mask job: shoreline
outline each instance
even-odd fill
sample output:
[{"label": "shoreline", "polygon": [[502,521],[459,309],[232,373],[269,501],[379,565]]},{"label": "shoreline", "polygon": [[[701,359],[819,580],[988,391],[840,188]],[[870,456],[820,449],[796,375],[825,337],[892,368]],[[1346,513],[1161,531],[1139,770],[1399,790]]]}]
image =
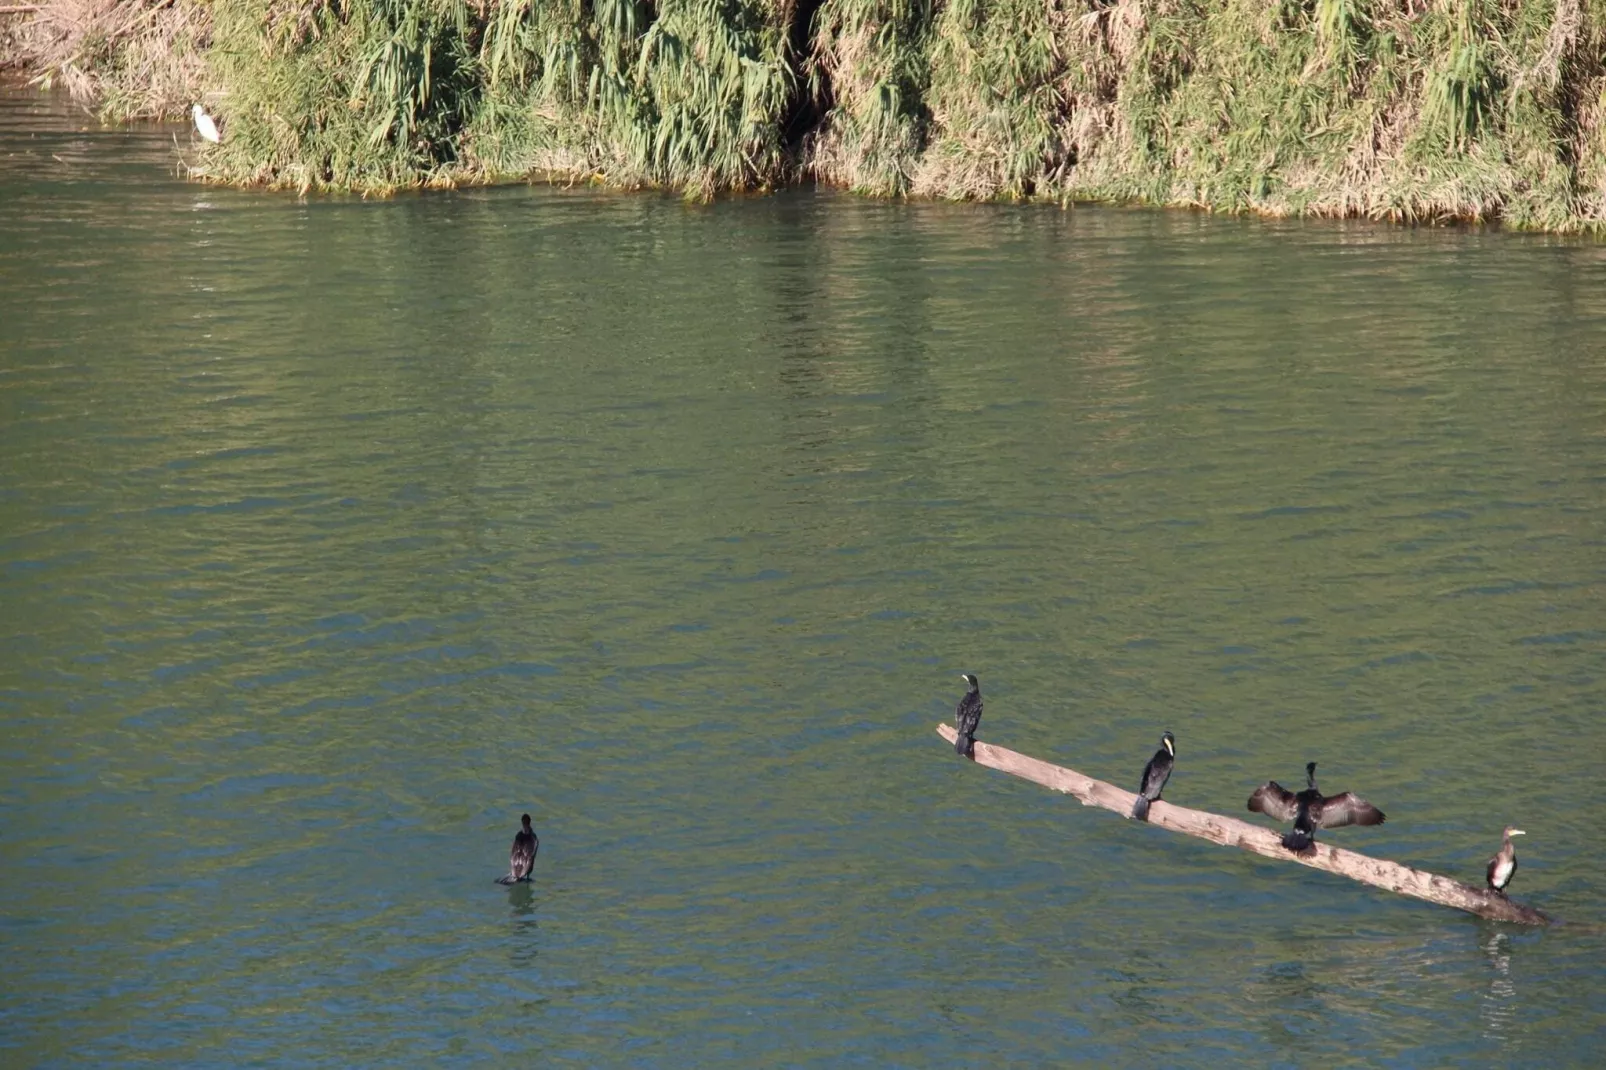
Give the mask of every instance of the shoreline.
[{"label": "shoreline", "polygon": [[1562,234],[1606,231],[1606,63],[1599,53],[1606,29],[1571,1],[1519,0],[1511,10],[1458,0],[1419,10],[1410,3],[1365,11],[1322,0],[1315,11],[1265,11],[1228,0],[1034,4],[1002,0],[987,9],[951,4],[916,11],[885,0],[808,0],[780,5],[741,0],[715,7],[625,5],[616,26],[545,0],[471,7],[453,0],[292,7],[279,0],[139,0],[73,23],[62,0],[0,9],[0,77],[65,91],[105,119],[183,118],[197,99],[219,116],[226,135],[187,168],[191,180],[228,186],[386,195],[403,190],[530,182],[660,190],[696,199],[814,185],[871,196],[956,201],[1181,208],[1272,218],[1361,219],[1411,225],[1475,224]]}]

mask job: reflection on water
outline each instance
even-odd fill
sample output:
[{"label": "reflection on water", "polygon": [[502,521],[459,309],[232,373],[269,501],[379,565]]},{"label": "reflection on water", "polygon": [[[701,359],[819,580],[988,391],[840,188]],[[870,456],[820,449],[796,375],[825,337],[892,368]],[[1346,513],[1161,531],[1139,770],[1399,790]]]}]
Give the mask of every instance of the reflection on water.
[{"label": "reflection on water", "polygon": [[[1596,917],[1603,889],[1593,844],[1606,801],[1573,791],[1602,749],[1606,516],[1606,253],[1596,243],[1463,231],[1256,222],[1167,213],[893,204],[801,193],[696,206],[657,197],[514,188],[362,202],[201,189],[172,182],[170,131],[99,129],[47,103],[0,96],[0,932],[0,1062],[419,1064],[533,1058],[540,1066],[1590,1064],[1606,1020],[1602,933],[1583,926],[1527,933],[1122,821],[956,760],[930,728],[953,713],[961,670],[980,673],[989,701],[982,736],[1129,784],[1165,729],[1183,744],[1168,799],[1236,814],[1253,786],[1315,760],[1390,814],[1387,826],[1334,831],[1334,842],[1477,882],[1493,832],[1515,821],[1555,848],[1524,855],[1521,896],[1560,916]],[[542,833],[534,884],[500,888],[509,832],[528,809]]]},{"label": "reflection on water", "polygon": [[1513,1040],[1512,1029],[1515,1013],[1516,988],[1511,972],[1510,935],[1503,931],[1495,930],[1487,933],[1482,946],[1490,973],[1487,991],[1480,1008],[1480,1018],[1483,1024],[1483,1035],[1488,1039],[1500,1041]]},{"label": "reflection on water", "polygon": [[1247,994],[1250,1000],[1264,1004],[1273,1011],[1265,1020],[1265,1040],[1276,1048],[1282,1050],[1308,1050],[1307,1038],[1320,1035],[1326,1011],[1325,987],[1309,974],[1306,963],[1299,961],[1286,961],[1272,964],[1253,980]]},{"label": "reflection on water", "polygon": [[508,886],[507,895],[510,911],[510,916],[514,919],[509,931],[509,962],[512,969],[526,969],[533,966],[539,953],[540,926],[536,914],[534,886],[530,882]]}]

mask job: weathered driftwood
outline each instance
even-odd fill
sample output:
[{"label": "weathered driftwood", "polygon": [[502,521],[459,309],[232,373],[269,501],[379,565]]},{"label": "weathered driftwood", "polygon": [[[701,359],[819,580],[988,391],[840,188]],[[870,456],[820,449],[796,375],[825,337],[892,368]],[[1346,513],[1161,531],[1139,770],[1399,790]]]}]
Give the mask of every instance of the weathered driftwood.
[{"label": "weathered driftwood", "polygon": [[[1302,859],[1281,846],[1280,832],[1231,817],[1185,808],[1161,800],[1153,803],[1147,819],[1150,824],[1272,858],[1310,866],[1395,892],[1473,913],[1488,919],[1538,925],[1548,924],[1553,920],[1543,913],[1485,889],[1317,841],[1315,856]],[[1085,805],[1102,807],[1124,815],[1130,814],[1136,794],[1070,770],[979,740],[975,744],[975,762],[1074,796]],[[943,723],[936,730],[952,745],[956,730]]]}]

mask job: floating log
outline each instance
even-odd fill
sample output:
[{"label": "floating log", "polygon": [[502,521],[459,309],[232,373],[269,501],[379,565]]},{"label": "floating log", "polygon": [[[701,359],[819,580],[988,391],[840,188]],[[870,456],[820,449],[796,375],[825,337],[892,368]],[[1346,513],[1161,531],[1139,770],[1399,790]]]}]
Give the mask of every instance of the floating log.
[{"label": "floating log", "polygon": [[[1466,911],[1488,919],[1534,925],[1550,924],[1552,919],[1540,911],[1476,886],[1318,842],[1314,857],[1300,857],[1282,847],[1278,831],[1227,816],[1185,808],[1160,800],[1151,804],[1147,823],[1271,858],[1309,866],[1407,896]],[[1065,768],[978,740],[975,745],[975,762],[1077,797],[1080,802],[1129,816],[1136,794]],[[952,745],[956,734],[952,725],[940,724],[936,731]]]}]

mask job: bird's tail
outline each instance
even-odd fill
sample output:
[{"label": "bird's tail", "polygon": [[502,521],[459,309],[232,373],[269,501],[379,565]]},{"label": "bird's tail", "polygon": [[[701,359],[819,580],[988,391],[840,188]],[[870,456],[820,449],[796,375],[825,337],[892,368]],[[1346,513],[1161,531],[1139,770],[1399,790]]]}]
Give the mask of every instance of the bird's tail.
[{"label": "bird's tail", "polygon": [[1282,845],[1292,852],[1303,857],[1308,857],[1316,854],[1315,842],[1310,833],[1300,829],[1296,829],[1284,834],[1281,839]]},{"label": "bird's tail", "polygon": [[1140,794],[1135,801],[1130,814],[1131,818],[1140,821],[1147,821],[1150,804],[1150,800],[1144,796]]},{"label": "bird's tail", "polygon": [[501,885],[511,885],[517,882],[517,878],[511,873],[508,875],[497,879],[496,882]]},{"label": "bird's tail", "polygon": [[960,756],[974,759],[974,737],[966,733],[959,733],[956,737],[955,745],[956,753]]}]

